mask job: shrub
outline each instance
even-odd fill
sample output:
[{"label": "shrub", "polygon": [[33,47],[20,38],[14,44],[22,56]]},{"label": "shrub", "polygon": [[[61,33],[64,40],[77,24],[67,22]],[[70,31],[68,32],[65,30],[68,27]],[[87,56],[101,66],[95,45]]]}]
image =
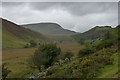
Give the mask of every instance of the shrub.
[{"label": "shrub", "polygon": [[96,49],[99,50],[105,48],[111,47],[114,43],[113,41],[109,39],[110,40],[102,40],[98,45],[97,43]]},{"label": "shrub", "polygon": [[2,66],[2,77],[4,80],[11,71],[6,68],[4,63]]},{"label": "shrub", "polygon": [[29,48],[31,46],[27,43],[28,44],[24,45],[24,48]]},{"label": "shrub", "polygon": [[55,72],[57,72],[55,71],[59,68],[54,67],[53,68],[49,68],[46,72],[46,76],[49,75],[50,75]]},{"label": "shrub", "polygon": [[42,45],[37,49],[32,57],[33,62],[39,69],[39,71],[41,67],[39,66],[44,65],[46,66],[44,67],[48,67],[51,66],[54,61],[59,54],[61,53],[61,49],[59,48],[57,48],[56,44],[44,44]]},{"label": "shrub", "polygon": [[80,58],[81,57],[88,54],[92,53],[94,51],[91,49],[85,49],[87,48],[80,50],[79,53]]},{"label": "shrub", "polygon": [[70,58],[74,56],[72,52],[68,51],[65,53],[65,58],[68,58],[70,61]]},{"label": "shrub", "polygon": [[86,40],[82,38],[82,40],[81,38],[78,42],[82,45],[84,45],[85,41]]},{"label": "shrub", "polygon": [[32,58],[34,65],[36,65],[39,70],[40,72],[41,70],[41,66],[46,64],[48,61],[48,60],[45,53],[43,53],[39,51],[35,51],[34,56],[33,54]]},{"label": "shrub", "polygon": [[29,43],[30,43],[30,47],[34,47],[38,45],[37,44],[34,40],[30,40]]}]

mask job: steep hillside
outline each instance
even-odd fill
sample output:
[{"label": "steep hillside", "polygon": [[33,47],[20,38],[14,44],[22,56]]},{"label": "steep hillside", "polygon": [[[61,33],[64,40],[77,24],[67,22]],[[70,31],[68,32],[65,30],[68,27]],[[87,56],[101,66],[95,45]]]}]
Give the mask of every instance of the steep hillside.
[{"label": "steep hillside", "polygon": [[47,35],[71,35],[76,34],[76,32],[65,29],[64,29],[59,25],[55,23],[35,23],[37,24],[32,24],[20,25],[22,26],[33,30]]},{"label": "steep hillside", "polygon": [[19,48],[24,47],[22,46],[26,44],[26,42],[28,42],[30,40],[40,41],[44,41],[48,39],[47,38],[41,34],[37,32],[33,31],[29,29],[24,28],[14,23],[4,19],[2,19],[2,34],[3,32],[2,36],[3,44],[3,49],[6,48]]},{"label": "steep hillside", "polygon": [[[50,68],[46,70],[46,72],[45,76],[42,77],[45,78],[114,78],[118,79],[119,78],[118,74],[119,76],[118,66],[119,62],[118,64],[118,57],[120,52],[119,48],[118,50],[120,38],[118,34],[120,30],[120,26],[116,26],[118,27],[112,29],[112,30],[108,32],[108,34],[104,36],[104,37],[101,41],[97,46],[92,46],[91,49],[92,50],[94,51],[89,53],[90,49],[90,47],[88,48],[88,45],[86,46],[89,50],[86,49],[86,52],[84,51],[78,54],[85,54],[84,56],[80,56],[74,60],[68,61],[64,60],[64,62],[61,66],[51,67]],[[99,46],[101,46],[102,47],[98,49]],[[81,49],[80,51],[82,51]]]},{"label": "steep hillside", "polygon": [[83,33],[78,34],[71,36],[74,37],[77,41],[86,40],[92,40],[99,39],[103,38],[106,33],[110,30],[113,29],[109,26],[97,26]]}]

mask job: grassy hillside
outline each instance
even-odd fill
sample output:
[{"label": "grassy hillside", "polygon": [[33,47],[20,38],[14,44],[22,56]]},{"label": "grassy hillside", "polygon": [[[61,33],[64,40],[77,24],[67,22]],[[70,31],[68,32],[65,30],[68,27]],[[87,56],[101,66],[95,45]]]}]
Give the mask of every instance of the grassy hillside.
[{"label": "grassy hillside", "polygon": [[[109,69],[107,69],[107,71],[106,72],[99,69],[102,69],[105,65],[105,67],[110,68],[106,66],[110,65],[108,66],[110,66],[113,61],[112,57],[114,56],[115,52],[112,50],[108,49],[104,49],[102,50],[101,50],[91,55],[77,59],[78,60],[74,60],[68,63],[63,65],[63,66],[58,67],[49,69],[47,72],[46,76],[43,77],[48,78],[93,78],[97,76],[97,74],[100,73],[100,72],[97,71],[101,71],[101,72],[103,75],[107,74],[107,76],[104,76],[104,78],[110,78],[115,77],[110,75],[108,74],[114,74],[114,73],[116,74],[118,67],[119,66],[113,67],[114,66],[113,64],[112,69],[115,68],[113,72]],[[113,73],[108,73],[108,70],[112,72]],[[102,62],[100,61],[103,60]],[[98,72],[98,73],[97,73],[95,72]],[[102,76],[101,74],[100,76]]]},{"label": "grassy hillside", "polygon": [[99,39],[99,40],[103,38],[106,33],[111,30],[112,30],[112,28],[107,26],[97,26],[83,33],[78,34],[71,36],[75,38],[75,40],[77,40],[79,42],[87,40],[94,40]]},{"label": "grassy hillside", "polygon": [[22,48],[23,46],[24,45],[31,40],[35,40],[36,42],[40,41],[39,42],[47,41],[47,38],[43,35],[37,32],[35,32],[29,29],[24,28],[16,24],[11,22],[4,19],[2,19],[2,33],[3,45],[3,49],[8,48]]},{"label": "grassy hillside", "polygon": [[116,53],[112,56],[114,60],[114,61],[112,65],[109,65],[105,66],[96,73],[97,74],[96,78],[118,78],[118,56],[120,53]]},{"label": "grassy hillside", "polygon": [[33,30],[39,32],[43,34],[50,35],[71,35],[76,34],[76,32],[65,29],[62,28],[59,24],[53,23],[35,23],[37,24],[32,24],[20,25],[22,26]]},{"label": "grassy hillside", "polygon": [[47,78],[118,78],[118,73],[119,75],[118,68],[118,64],[119,48],[118,50],[120,38],[118,35],[119,29],[120,31],[120,26],[116,26],[118,27],[114,28],[107,33],[106,33],[104,37],[97,46],[89,46],[87,43],[87,46],[81,50],[80,50],[79,54],[84,54],[83,56],[79,56],[79,58],[77,58],[74,60],[69,61],[65,63],[64,64],[54,68],[50,68],[46,71],[46,75],[42,77]]},{"label": "grassy hillside", "polygon": [[18,37],[17,37],[9,32],[4,30],[3,31],[3,38],[2,36],[3,40],[3,49],[6,48],[19,48],[24,47],[22,46],[26,44],[26,42]]}]

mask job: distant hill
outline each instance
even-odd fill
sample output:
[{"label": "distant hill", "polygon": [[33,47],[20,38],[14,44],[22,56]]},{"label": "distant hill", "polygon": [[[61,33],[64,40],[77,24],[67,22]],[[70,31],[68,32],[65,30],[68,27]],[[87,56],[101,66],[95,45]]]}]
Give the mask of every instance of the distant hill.
[{"label": "distant hill", "polygon": [[35,23],[37,24],[32,24],[20,25],[26,28],[28,28],[41,33],[47,35],[72,35],[76,34],[76,32],[65,29],[62,28],[59,24],[53,23]]},{"label": "distant hill", "polygon": [[83,33],[81,33],[71,36],[75,38],[75,40],[79,41],[82,40],[91,40],[98,39],[99,37],[99,39],[103,38],[106,33],[110,30],[113,29],[109,26],[97,26]]},{"label": "distant hill", "polygon": [[39,33],[26,28],[20,26],[14,23],[4,19],[2,19],[2,34],[3,32],[2,36],[3,38],[2,39],[3,43],[2,41],[3,45],[3,48],[19,48],[24,46],[22,45],[24,45],[31,40],[40,41],[44,41],[48,39],[43,35]]}]

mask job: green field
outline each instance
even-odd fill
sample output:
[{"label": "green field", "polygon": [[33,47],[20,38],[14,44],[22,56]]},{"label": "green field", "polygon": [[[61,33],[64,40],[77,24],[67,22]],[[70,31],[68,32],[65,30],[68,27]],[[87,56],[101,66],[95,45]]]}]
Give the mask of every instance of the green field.
[{"label": "green field", "polygon": [[8,69],[12,71],[8,76],[8,78],[21,78],[26,77],[34,74],[31,73],[34,73],[39,72],[35,69],[32,69],[28,67],[27,62],[27,61],[31,54],[32,56],[33,52],[34,54],[35,48],[30,48],[28,49],[20,49],[8,50],[4,50],[3,53],[3,63],[6,63],[6,67],[8,67]]},{"label": "green field", "polygon": [[[3,56],[2,54],[3,58],[3,63],[6,63],[6,67],[9,67],[7,68],[13,72],[9,73],[8,78],[21,78],[33,76],[35,74],[39,72],[37,69],[31,69],[28,64],[28,62],[27,64],[29,58],[33,53],[34,55],[34,51],[37,49],[35,48],[29,48],[25,49],[15,49],[7,50],[3,50]],[[65,45],[61,44],[63,45],[58,45],[62,50],[64,52],[69,51],[73,51],[74,55],[75,54],[81,49],[81,46],[77,44],[67,44]]]}]

